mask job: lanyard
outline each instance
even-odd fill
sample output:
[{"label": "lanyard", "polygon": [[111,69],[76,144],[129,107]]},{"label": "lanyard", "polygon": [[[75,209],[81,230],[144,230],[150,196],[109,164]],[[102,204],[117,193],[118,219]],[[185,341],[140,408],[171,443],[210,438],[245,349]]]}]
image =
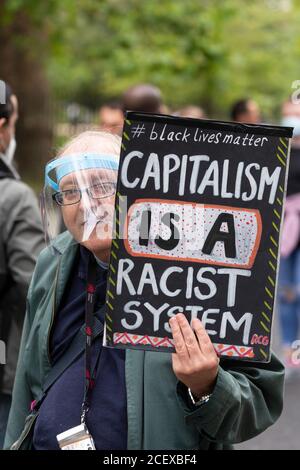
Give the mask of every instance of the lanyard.
[{"label": "lanyard", "polygon": [[92,343],[94,324],[94,312],[96,293],[96,285],[97,263],[93,254],[91,252],[89,255],[87,280],[86,295],[85,318],[85,335],[86,339],[85,354],[85,386],[84,397],[82,405],[81,423],[85,423],[86,415],[89,409],[91,393],[94,387],[97,368],[97,363],[99,359],[97,360],[93,371],[92,370]]}]

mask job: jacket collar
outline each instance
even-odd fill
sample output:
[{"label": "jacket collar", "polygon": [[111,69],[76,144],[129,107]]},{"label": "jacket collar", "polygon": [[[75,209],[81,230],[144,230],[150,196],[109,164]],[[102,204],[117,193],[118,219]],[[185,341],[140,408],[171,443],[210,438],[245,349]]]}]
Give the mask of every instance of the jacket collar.
[{"label": "jacket collar", "polygon": [[56,237],[51,244],[51,246],[58,255],[62,255],[74,245],[78,246],[78,242],[76,242],[76,241],[68,231],[66,231]]},{"label": "jacket collar", "polygon": [[8,164],[5,160],[5,158],[1,152],[0,154],[0,178],[9,178],[13,179],[20,180],[20,177],[17,171],[13,166]]}]

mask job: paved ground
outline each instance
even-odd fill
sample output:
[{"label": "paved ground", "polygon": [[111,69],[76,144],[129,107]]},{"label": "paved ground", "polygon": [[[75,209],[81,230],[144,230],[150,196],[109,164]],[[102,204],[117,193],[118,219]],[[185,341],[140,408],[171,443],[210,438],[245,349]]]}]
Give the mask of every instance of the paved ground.
[{"label": "paved ground", "polygon": [[[245,450],[289,450],[300,450],[300,373],[293,378],[286,382],[284,408],[281,418],[270,428],[259,436],[242,444],[236,446],[236,449]],[[275,324],[273,349],[280,355],[279,335],[277,326]]]}]

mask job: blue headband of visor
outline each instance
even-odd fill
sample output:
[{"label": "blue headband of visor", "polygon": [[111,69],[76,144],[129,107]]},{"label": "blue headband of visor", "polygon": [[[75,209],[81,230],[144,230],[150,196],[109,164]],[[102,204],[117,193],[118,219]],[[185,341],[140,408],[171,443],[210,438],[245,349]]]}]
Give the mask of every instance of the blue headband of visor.
[{"label": "blue headband of visor", "polygon": [[[59,181],[65,176],[75,171],[97,168],[101,169],[118,170],[119,163],[117,155],[103,154],[97,154],[86,153],[82,154],[69,155],[62,157],[58,157],[53,161],[49,162],[46,166],[45,171],[45,183],[51,186],[55,191],[59,191]],[[56,181],[49,175],[55,170],[56,172]]]}]

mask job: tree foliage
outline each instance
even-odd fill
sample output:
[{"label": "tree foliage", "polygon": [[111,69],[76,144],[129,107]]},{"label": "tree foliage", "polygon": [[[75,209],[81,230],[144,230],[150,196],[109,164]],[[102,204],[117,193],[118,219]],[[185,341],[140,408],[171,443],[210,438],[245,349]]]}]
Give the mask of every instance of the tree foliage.
[{"label": "tree foliage", "polygon": [[[224,0],[152,0],[145,2],[138,0],[48,0],[44,3],[33,0],[8,0],[6,22],[17,12],[25,9],[38,27],[45,28],[49,39],[43,57],[48,76],[56,96],[93,105],[120,94],[130,85],[141,82],[152,82],[162,89],[167,103],[174,106],[190,103],[202,104],[215,116],[224,115],[233,100],[245,96],[252,96],[260,102],[267,116],[271,114],[282,100],[290,94],[292,82],[300,78],[299,62],[300,44],[299,31],[300,9],[298,0]],[[31,46],[34,50],[34,40]]]}]

